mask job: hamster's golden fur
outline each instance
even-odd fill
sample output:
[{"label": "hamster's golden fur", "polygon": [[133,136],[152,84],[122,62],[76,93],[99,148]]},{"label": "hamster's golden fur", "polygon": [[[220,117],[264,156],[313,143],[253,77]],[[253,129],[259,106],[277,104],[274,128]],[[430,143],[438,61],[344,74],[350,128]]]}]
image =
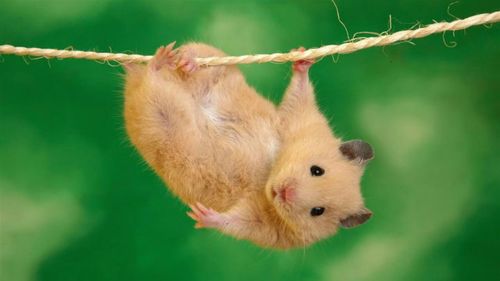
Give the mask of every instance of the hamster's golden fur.
[{"label": "hamster's golden fur", "polygon": [[[125,118],[127,132],[132,142],[147,162],[181,200],[190,205],[193,210],[189,215],[197,221],[197,227],[211,227],[240,239],[248,239],[261,246],[281,249],[305,246],[334,234],[340,225],[351,226],[364,222],[371,214],[364,206],[359,186],[365,162],[371,158],[360,155],[360,148],[371,150],[365,146],[344,146],[351,156],[341,149],[343,143],[333,135],[327,121],[318,109],[307,72],[310,62],[302,61],[296,62],[290,84],[280,105],[276,106],[261,96],[247,84],[242,74],[236,66],[197,67],[194,63],[193,57],[224,56],[223,52],[205,44],[191,43],[174,50],[172,45],[161,47],[148,65],[126,65],[125,106]],[[312,165],[322,167],[325,175],[311,176]],[[324,208],[324,214],[312,217],[310,209],[315,207]]]}]

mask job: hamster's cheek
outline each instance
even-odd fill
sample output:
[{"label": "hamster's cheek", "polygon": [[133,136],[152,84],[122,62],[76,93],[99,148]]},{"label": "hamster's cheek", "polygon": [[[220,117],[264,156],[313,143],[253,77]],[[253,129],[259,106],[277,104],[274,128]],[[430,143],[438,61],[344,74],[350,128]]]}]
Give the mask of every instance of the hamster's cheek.
[{"label": "hamster's cheek", "polygon": [[310,186],[299,188],[296,193],[297,197],[296,199],[298,204],[299,204],[303,207],[311,207],[309,208],[315,207],[321,205],[324,200],[325,196],[325,193],[322,187],[318,186],[310,185]]},{"label": "hamster's cheek", "polygon": [[292,204],[296,210],[300,209],[309,208],[309,206],[316,200],[314,200],[312,192],[302,189],[298,188],[300,189],[296,189],[295,193],[295,197],[292,203]]}]

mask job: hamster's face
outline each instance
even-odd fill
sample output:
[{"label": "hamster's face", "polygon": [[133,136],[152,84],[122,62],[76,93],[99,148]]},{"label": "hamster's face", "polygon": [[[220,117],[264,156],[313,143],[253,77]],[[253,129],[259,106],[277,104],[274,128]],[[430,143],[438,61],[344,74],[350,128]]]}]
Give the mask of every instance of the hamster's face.
[{"label": "hamster's face", "polygon": [[339,226],[352,227],[361,224],[370,218],[371,212],[365,208],[360,190],[360,182],[366,162],[373,157],[372,149],[367,143],[360,141],[353,141],[344,143],[334,142],[319,143],[313,140],[306,140],[284,147],[276,163],[266,189],[266,195],[272,203],[280,217],[285,221],[287,225],[293,228],[305,243],[316,241],[334,234]]}]

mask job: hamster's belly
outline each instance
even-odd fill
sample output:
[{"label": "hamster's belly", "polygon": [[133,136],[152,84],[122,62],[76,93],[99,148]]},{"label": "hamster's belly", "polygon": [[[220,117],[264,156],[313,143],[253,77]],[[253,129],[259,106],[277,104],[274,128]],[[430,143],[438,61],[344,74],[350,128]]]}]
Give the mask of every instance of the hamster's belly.
[{"label": "hamster's belly", "polygon": [[279,147],[279,140],[278,133],[275,127],[275,115],[273,111],[268,114],[258,114],[246,116],[239,111],[235,110],[231,107],[227,108],[214,103],[201,104],[201,114],[204,121],[203,131],[206,136],[207,141],[211,143],[212,158],[218,171],[220,178],[227,182],[229,188],[241,189],[249,188],[254,189],[263,188],[272,164]]}]

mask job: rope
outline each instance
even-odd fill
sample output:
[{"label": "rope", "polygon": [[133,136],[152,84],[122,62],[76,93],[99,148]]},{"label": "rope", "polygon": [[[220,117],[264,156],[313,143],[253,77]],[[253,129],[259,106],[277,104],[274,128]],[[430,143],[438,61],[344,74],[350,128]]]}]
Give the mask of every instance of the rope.
[{"label": "rope", "polygon": [[[295,51],[287,53],[262,54],[237,56],[215,57],[196,58],[196,62],[200,65],[208,66],[242,64],[294,61],[308,59],[314,59],[335,54],[345,54],[376,46],[383,46],[392,44],[396,42],[425,37],[437,33],[466,29],[472,26],[494,23],[500,21],[500,11],[497,12],[480,14],[451,22],[444,22],[434,23],[417,29],[400,31],[392,34],[362,39],[358,41],[345,43],[338,45],[328,45],[318,48],[309,49],[302,52]],[[0,54],[9,54],[23,56],[27,55],[31,56],[49,58],[60,58],[58,59],[71,58],[105,61],[115,61],[121,63],[146,63],[154,57],[135,54],[113,53],[101,53],[88,51],[66,50],[49,49],[18,47],[10,45],[0,45]]]}]

